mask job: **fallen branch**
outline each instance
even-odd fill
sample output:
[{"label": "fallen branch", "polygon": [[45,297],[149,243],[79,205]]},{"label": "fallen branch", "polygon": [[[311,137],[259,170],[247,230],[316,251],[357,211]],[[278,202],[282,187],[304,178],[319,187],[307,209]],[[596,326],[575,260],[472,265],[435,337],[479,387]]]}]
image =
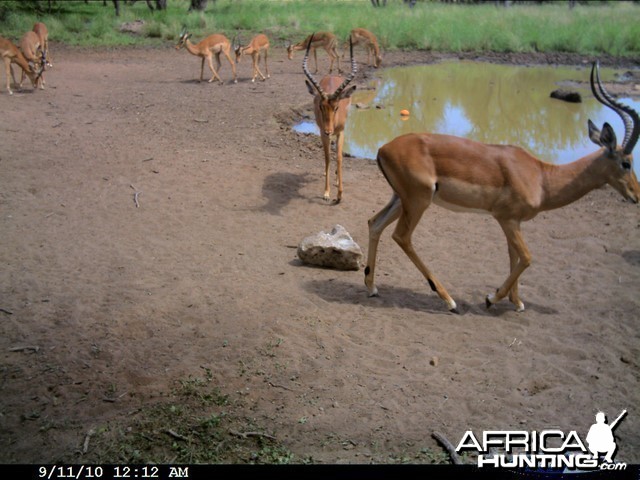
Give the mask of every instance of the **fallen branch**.
[{"label": "fallen branch", "polygon": [[229,433],[235,436],[242,437],[240,438],[257,437],[262,437],[267,438],[273,440],[277,440],[274,436],[267,434],[259,432],[240,432],[233,430],[229,430]]},{"label": "fallen branch", "polygon": [[139,208],[139,203],[138,199],[141,192],[137,191],[137,189],[132,185],[129,186],[134,190],[134,201],[136,208]]},{"label": "fallen branch", "polygon": [[34,352],[38,352],[40,347],[36,346],[19,346],[17,347],[13,347],[8,350],[11,352],[15,352],[29,350],[33,350]]},{"label": "fallen branch", "polygon": [[267,381],[267,382],[270,386],[275,388],[279,388],[296,393],[301,393],[301,391],[288,387],[284,385],[274,383],[270,381]]},{"label": "fallen branch", "polygon": [[0,312],[4,313],[8,315],[12,315],[13,313],[13,312],[3,308],[0,308]]},{"label": "fallen branch", "polygon": [[185,437],[170,429],[167,429],[165,432],[171,436],[179,440],[187,442],[190,440],[186,437]]},{"label": "fallen branch", "polygon": [[431,434],[447,451],[449,454],[454,465],[461,465],[464,463],[460,457],[456,452],[455,448],[444,435],[439,432],[435,431]]},{"label": "fallen branch", "polygon": [[90,437],[94,435],[95,431],[94,429],[90,429],[87,433],[84,440],[82,453],[85,454],[88,452],[89,447]]}]

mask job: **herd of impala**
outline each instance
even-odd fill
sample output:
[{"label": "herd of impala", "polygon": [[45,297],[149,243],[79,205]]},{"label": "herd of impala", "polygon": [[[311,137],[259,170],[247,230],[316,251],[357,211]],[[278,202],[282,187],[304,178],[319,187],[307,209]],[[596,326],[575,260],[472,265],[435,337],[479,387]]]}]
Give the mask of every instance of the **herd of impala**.
[{"label": "herd of impala", "polygon": [[[485,297],[487,309],[507,296],[518,311],[524,311],[524,305],[518,294],[518,279],[532,261],[521,231],[521,222],[533,219],[540,212],[566,206],[595,189],[609,184],[627,200],[637,205],[640,198],[640,187],[633,169],[632,152],[640,135],[640,117],[635,110],[613,98],[601,83],[597,61],[591,68],[590,85],[595,98],[621,118],[626,129],[620,145],[612,127],[606,121],[601,129],[588,121],[588,137],[598,148],[593,152],[566,165],[553,165],[540,160],[519,146],[486,144],[450,135],[427,133],[402,135],[382,146],[378,151],[377,165],[393,191],[389,203],[368,221],[369,231],[368,257],[365,272],[365,284],[371,297],[378,294],[374,281],[377,248],[382,232],[397,219],[392,237],[427,280],[432,290],[444,301],[451,312],[458,313],[457,304],[416,253],[412,244],[412,234],[427,208],[433,203],[450,210],[485,213],[494,217],[506,236],[511,271],[499,289]],[[337,203],[341,202],[343,193],[342,166],[344,131],[352,95],[357,86],[349,85],[358,73],[353,54],[353,45],[362,44],[367,50],[369,64],[377,68],[381,62],[380,49],[375,35],[365,29],[355,28],[343,48],[349,47],[352,68],[346,78],[342,77],[337,37],[329,32],[315,32],[299,43],[286,45],[289,60],[296,50],[305,50],[302,67],[309,93],[313,96],[314,114],[319,130],[325,158],[325,201],[330,199],[330,168],[331,138],[335,137],[337,156]],[[232,44],[223,34],[213,34],[195,44],[190,41],[191,34],[184,29],[175,48],[185,47],[190,53],[201,58],[200,82],[203,80],[205,59],[212,74],[209,82],[223,82],[218,73],[221,66],[220,55],[224,55],[231,65],[233,80],[237,82],[236,65],[243,55],[251,55],[253,63],[252,83],[259,77],[263,81],[270,77],[268,63],[269,39],[263,34],[256,35],[246,46],[234,45],[235,61],[231,57]],[[18,47],[0,36],[0,52],[5,62],[8,93],[13,94],[10,88],[11,64],[15,63],[22,68],[22,81],[27,75],[35,87],[43,88],[45,66],[50,66],[46,25],[37,22],[32,31],[25,34]],[[315,63],[314,73],[318,73],[317,48],[325,49],[330,59],[329,73],[318,81],[308,69],[309,53],[313,51]],[[264,55],[265,76],[259,67],[260,55]],[[338,75],[331,75],[336,62]]]}]

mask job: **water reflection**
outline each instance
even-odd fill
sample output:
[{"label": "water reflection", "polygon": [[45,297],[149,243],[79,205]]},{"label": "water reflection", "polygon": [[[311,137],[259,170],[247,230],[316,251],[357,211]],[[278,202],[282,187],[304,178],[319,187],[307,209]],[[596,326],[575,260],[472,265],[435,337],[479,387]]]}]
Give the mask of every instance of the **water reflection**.
[{"label": "water reflection", "polygon": [[[389,69],[381,72],[373,91],[357,92],[352,103],[366,104],[369,108],[351,108],[345,134],[345,151],[362,158],[374,158],[380,146],[401,134],[413,132],[431,132],[458,135],[489,143],[514,144],[522,146],[543,160],[558,163],[568,163],[596,149],[587,136],[587,120],[591,119],[599,127],[607,120],[614,128],[620,142],[624,134],[624,127],[619,116],[593,99],[588,83],[590,65],[583,68],[551,67],[518,67],[463,61],[430,65]],[[583,103],[574,104],[552,99],[548,95],[556,88],[568,88],[581,92]],[[640,103],[627,97],[619,100],[640,111]],[[614,78],[615,71],[603,68],[601,75],[604,81]],[[412,115],[403,121],[399,113],[401,109],[408,109]],[[566,80],[578,82],[570,86],[558,85]],[[636,162],[635,168],[638,173],[640,162]]]}]

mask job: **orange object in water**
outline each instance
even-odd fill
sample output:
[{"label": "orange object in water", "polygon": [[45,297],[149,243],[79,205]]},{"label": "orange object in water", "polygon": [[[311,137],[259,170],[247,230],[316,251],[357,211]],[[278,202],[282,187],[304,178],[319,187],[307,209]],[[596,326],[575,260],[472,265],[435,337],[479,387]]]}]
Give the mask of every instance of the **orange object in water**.
[{"label": "orange object in water", "polygon": [[400,111],[400,115],[403,116],[409,116],[410,114],[410,112],[408,110],[404,109]]}]

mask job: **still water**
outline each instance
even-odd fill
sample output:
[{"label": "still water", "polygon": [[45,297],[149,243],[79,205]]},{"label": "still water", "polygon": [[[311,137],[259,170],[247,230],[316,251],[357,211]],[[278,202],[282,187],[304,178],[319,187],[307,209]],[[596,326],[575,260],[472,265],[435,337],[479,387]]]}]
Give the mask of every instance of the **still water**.
[{"label": "still water", "polygon": [[[374,159],[379,147],[399,135],[412,132],[430,132],[457,135],[488,143],[521,145],[542,160],[554,163],[568,163],[595,150],[596,146],[588,139],[587,122],[590,118],[600,129],[605,120],[612,125],[621,143],[625,129],[621,120],[614,112],[597,102],[590,91],[589,83],[590,65],[580,68],[556,67],[518,67],[465,61],[452,61],[432,65],[395,68],[382,71],[370,84],[371,90],[359,90],[353,97],[345,134],[345,151],[359,158]],[[549,98],[550,92],[559,88],[580,92],[583,102],[575,104]],[[312,119],[297,125],[295,131],[307,133],[319,133]],[[602,81],[612,80],[622,71],[601,68]],[[640,112],[640,101],[629,98],[617,99]],[[404,109],[409,110],[410,116],[404,120],[399,113]],[[635,161],[636,175],[640,170],[640,161]]]}]

